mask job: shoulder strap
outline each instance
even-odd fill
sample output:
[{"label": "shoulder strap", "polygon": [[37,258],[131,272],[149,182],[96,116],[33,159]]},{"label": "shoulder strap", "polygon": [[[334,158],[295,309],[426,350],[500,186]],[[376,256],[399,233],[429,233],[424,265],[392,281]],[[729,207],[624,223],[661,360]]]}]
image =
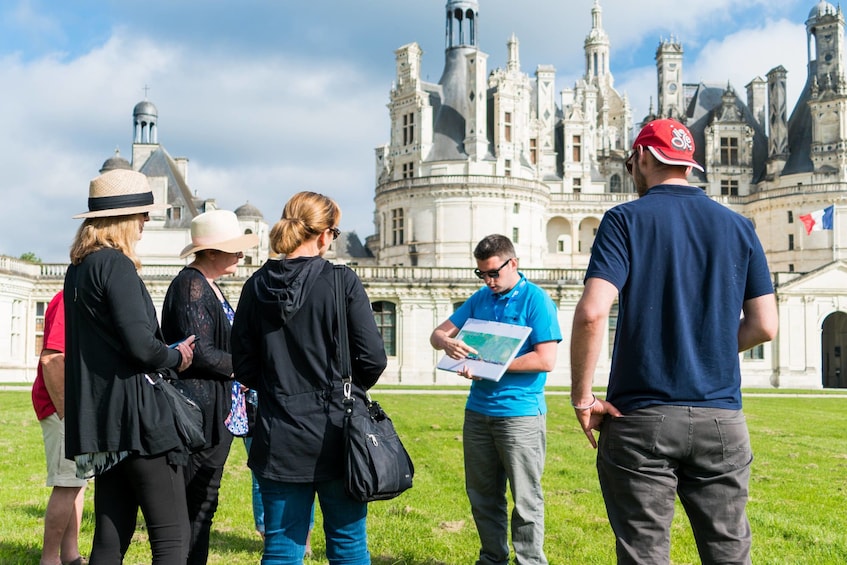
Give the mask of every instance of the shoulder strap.
[{"label": "shoulder strap", "polygon": [[345,395],[350,382],[352,384],[352,373],[349,344],[347,321],[346,296],[344,292],[343,275],[344,266],[340,265],[334,265],[333,271],[334,279],[336,310],[338,328],[339,354],[340,367],[345,387]]}]

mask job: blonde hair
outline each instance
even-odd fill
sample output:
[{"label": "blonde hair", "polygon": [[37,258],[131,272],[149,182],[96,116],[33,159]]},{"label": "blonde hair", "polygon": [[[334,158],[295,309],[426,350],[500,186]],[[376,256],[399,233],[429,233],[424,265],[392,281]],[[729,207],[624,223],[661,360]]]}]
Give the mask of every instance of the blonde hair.
[{"label": "blonde hair", "polygon": [[139,219],[140,213],[131,215],[100,217],[86,219],[78,230],[70,250],[70,259],[72,264],[79,265],[87,255],[104,248],[115,248],[132,260],[137,269],[141,269],[141,263],[135,252],[135,247],[140,238]]},{"label": "blonde hair", "polygon": [[291,197],[284,207],[281,218],[271,229],[269,237],[271,249],[277,254],[289,254],[304,242],[313,237],[317,237],[323,231],[337,226],[341,217],[341,211],[337,204],[327,196],[312,192],[300,192]]}]

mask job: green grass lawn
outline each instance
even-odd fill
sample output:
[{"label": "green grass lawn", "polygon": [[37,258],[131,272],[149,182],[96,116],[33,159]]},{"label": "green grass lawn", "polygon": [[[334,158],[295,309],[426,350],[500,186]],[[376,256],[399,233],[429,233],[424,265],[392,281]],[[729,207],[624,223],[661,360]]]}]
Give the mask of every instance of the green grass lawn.
[{"label": "green grass lawn", "polygon": [[[847,564],[847,398],[797,398],[775,395],[744,399],[755,454],[749,511],[754,537],[753,562],[757,564]],[[479,546],[463,486],[461,428],[464,399],[461,395],[404,395],[375,393],[394,421],[416,463],[415,487],[395,500],[372,503],[369,512],[369,542],[375,565],[461,565],[473,563]],[[614,541],[607,522],[594,466],[594,453],[577,424],[566,396],[548,396],[548,456],[544,480],[546,503],[546,551],[551,564],[605,564],[614,563]],[[44,459],[39,426],[32,410],[28,392],[0,392],[0,564],[37,564],[40,553],[43,514],[49,491],[44,485]],[[235,440],[225,473],[220,505],[213,528],[210,564],[256,564],[260,559],[261,541],[253,529],[249,474],[242,442]],[[686,519],[679,505],[672,536],[672,562],[677,564],[700,563]],[[131,565],[151,562],[142,521],[139,516],[139,527],[125,562]],[[89,487],[80,546],[87,555],[93,534],[92,492]],[[315,557],[307,564],[326,563],[319,512],[314,540]]]}]

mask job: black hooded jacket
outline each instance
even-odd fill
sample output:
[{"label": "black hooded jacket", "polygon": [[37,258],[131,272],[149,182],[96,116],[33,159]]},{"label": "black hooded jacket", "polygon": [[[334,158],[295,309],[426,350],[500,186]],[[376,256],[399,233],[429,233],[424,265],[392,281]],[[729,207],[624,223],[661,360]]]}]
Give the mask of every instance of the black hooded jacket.
[{"label": "black hooded jacket", "polygon": [[[319,257],[300,257],[289,260],[269,260],[246,282],[239,300],[232,332],[232,350],[235,379],[258,391],[259,404],[257,422],[248,465],[260,477],[283,482],[307,482],[340,479],[343,471],[342,420],[343,416],[341,376],[338,359],[337,325],[332,264]],[[359,279],[351,269],[345,268],[343,274],[344,294],[347,298],[347,321],[354,382],[353,393],[360,400],[364,401],[364,391],[376,383],[387,363],[383,342],[374,320],[370,302]]]}]

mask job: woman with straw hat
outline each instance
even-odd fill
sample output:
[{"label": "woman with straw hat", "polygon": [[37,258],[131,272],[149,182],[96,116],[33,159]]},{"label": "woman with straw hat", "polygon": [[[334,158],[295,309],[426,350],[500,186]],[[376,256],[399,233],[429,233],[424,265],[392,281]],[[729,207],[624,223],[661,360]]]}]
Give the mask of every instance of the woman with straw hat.
[{"label": "woman with straw hat", "polygon": [[135,530],[138,508],[144,515],[152,553],[153,565],[184,565],[187,553],[188,523],[182,474],[188,456],[176,429],[168,403],[152,385],[151,374],[186,370],[193,360],[192,335],[171,349],[164,343],[151,297],[137,272],[141,264],[134,251],[150,212],[165,207],[155,204],[146,176],[132,170],[111,170],[90,181],[88,211],[74,217],[84,219],[71,246],[69,266],[64,283],[66,328],[66,456],[75,460],[79,478],[94,477],[95,534],[90,558],[92,564],[121,563]]},{"label": "woman with straw hat", "polygon": [[191,454],[185,475],[185,486],[191,532],[188,564],[206,564],[208,557],[211,525],[218,503],[218,494],[224,467],[232,441],[231,431],[243,436],[248,430],[224,425],[231,411],[231,389],[233,374],[232,357],[230,353],[230,334],[234,311],[215,281],[221,277],[234,274],[244,251],[258,244],[258,235],[241,233],[236,214],[226,210],[212,210],[199,215],[191,221],[191,243],[180,253],[182,258],[194,254],[194,260],[180,272],[170,285],[165,298],[162,314],[162,328],[167,341],[176,341],[189,334],[196,335],[193,365],[180,376],[183,389],[201,408],[204,414],[206,445],[199,451]]}]

